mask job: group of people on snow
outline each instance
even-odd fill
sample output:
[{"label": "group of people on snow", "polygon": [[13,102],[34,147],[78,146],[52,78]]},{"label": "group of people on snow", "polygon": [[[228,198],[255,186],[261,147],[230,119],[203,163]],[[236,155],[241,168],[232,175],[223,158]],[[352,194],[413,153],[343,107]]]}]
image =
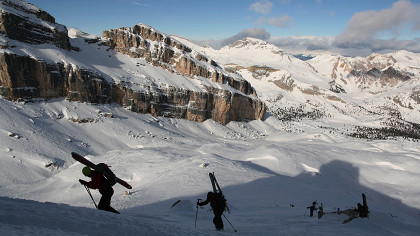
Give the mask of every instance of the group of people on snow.
[{"label": "group of people on snow", "polygon": [[[330,212],[339,214],[344,213],[348,215],[349,219],[346,220],[342,223],[346,223],[357,217],[363,218],[368,217],[369,210],[367,205],[365,202],[365,196],[363,193],[364,202],[363,206],[361,203],[357,203],[357,208],[345,210],[341,212],[339,207],[336,212]],[[318,202],[314,201],[311,206],[306,207],[310,210],[310,217],[313,217],[314,213],[314,211],[318,210],[318,219],[322,218],[324,214],[323,208],[323,204],[321,203],[317,208],[317,203]]]},{"label": "group of people on snow", "polygon": [[[101,173],[87,166],[85,166],[82,170],[83,175],[92,179],[88,182],[79,178],[80,183],[88,188],[93,189],[98,189],[101,195],[102,195],[99,203],[97,206],[98,209],[120,214],[120,213],[111,206],[111,199],[114,193],[112,186],[113,184]],[[217,230],[223,230],[224,226],[222,218],[223,213],[227,207],[226,200],[222,193],[208,192],[207,197],[205,201],[197,201],[197,206],[203,206],[209,204],[209,202],[214,214],[213,222]]]},{"label": "group of people on snow", "polygon": [[[87,166],[85,166],[82,170],[83,175],[91,179],[89,182],[81,179],[79,179],[80,184],[81,184],[88,188],[93,189],[97,189],[101,195],[102,195],[98,205],[96,207],[100,210],[108,211],[114,213],[121,214],[111,206],[111,198],[114,193],[114,189],[112,187],[113,183],[109,180],[101,173]],[[202,201],[199,199],[197,202],[197,207],[209,204],[209,202],[214,214],[213,223],[217,230],[223,230],[223,222],[222,217],[223,213],[227,207],[226,200],[222,193],[217,192],[217,193],[212,192],[208,192],[206,200]]]},{"label": "group of people on snow", "polygon": [[[92,179],[88,182],[79,178],[80,183],[88,188],[93,189],[98,189],[102,196],[98,205],[97,206],[98,209],[112,212],[117,214],[121,214],[111,206],[111,199],[114,193],[112,186],[114,183],[110,182],[103,174],[87,166],[82,169],[83,175]],[[199,198],[197,201],[197,207],[209,204],[209,202],[214,214],[213,223],[217,230],[223,230],[224,226],[222,218],[223,213],[227,207],[226,200],[221,192],[208,192],[206,200],[202,201]],[[364,205],[358,203],[354,211],[359,217],[363,218],[368,216],[368,208],[364,201]],[[322,202],[317,208],[317,203],[318,202],[314,201],[311,206],[306,207],[310,210],[310,216],[313,217],[314,211],[318,210],[318,219],[324,215]],[[339,208],[336,212],[339,213]]]}]

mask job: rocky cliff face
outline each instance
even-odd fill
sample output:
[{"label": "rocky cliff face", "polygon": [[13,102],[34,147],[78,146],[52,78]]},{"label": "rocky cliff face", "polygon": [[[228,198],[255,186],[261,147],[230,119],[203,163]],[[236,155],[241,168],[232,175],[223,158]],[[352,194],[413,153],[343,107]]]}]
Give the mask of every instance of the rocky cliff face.
[{"label": "rocky cliff face", "polygon": [[[230,76],[212,60],[192,51],[190,48],[151,28],[140,24],[130,28],[123,28],[116,30],[105,31],[104,36],[108,39],[95,45],[107,45],[112,49],[135,58],[143,57],[149,63],[169,71],[176,75],[184,75],[184,79],[189,78],[194,80],[198,76],[206,78],[217,83],[230,85],[231,87],[204,85],[201,90],[191,90],[181,87],[160,85],[144,86],[138,90],[123,83],[119,79],[107,75],[100,71],[70,62],[42,58],[38,59],[33,53],[28,55],[15,53],[14,49],[18,47],[23,43],[27,46],[33,44],[48,44],[55,45],[58,50],[72,50],[66,27],[56,24],[54,18],[47,13],[36,7],[23,1],[2,1],[0,7],[2,11],[0,27],[0,36],[3,40],[3,48],[0,54],[0,95],[11,100],[41,98],[65,97],[70,100],[75,101],[93,103],[106,103],[115,102],[134,112],[145,113],[150,113],[156,116],[163,116],[186,119],[194,121],[203,121],[207,119],[212,119],[222,124],[226,124],[231,121],[247,119],[261,119],[265,113],[265,105],[256,98],[254,89],[244,79],[237,75]],[[7,41],[13,40],[12,47]]]},{"label": "rocky cliff face", "polygon": [[13,1],[5,0],[0,2],[0,9],[2,9],[0,16],[0,33],[11,39],[23,42],[35,44],[45,44],[43,43],[52,44],[62,49],[70,50],[71,46],[68,39],[66,27],[55,22],[55,18],[46,12],[37,7],[23,1]]},{"label": "rocky cliff face", "polygon": [[170,87],[163,89],[154,88],[148,91],[137,91],[120,84],[110,84],[99,74],[93,71],[74,68],[70,65],[58,64],[48,64],[29,57],[24,57],[13,54],[0,54],[0,94],[11,100],[39,98],[67,97],[71,101],[94,103],[106,103],[115,102],[134,112],[143,113],[149,113],[156,116],[162,116],[185,119],[202,122],[210,118],[222,124],[226,124],[231,120],[256,119],[261,119],[265,111],[264,104],[255,99],[226,90],[209,87],[207,92],[199,92],[178,88]]},{"label": "rocky cliff face", "polygon": [[260,102],[256,102],[255,99],[225,90],[213,88],[209,88],[210,92],[199,92],[187,90],[180,88],[172,88],[160,89],[157,93],[152,93],[132,90],[126,87],[117,86],[113,87],[112,100],[132,111],[140,113],[149,113],[156,116],[161,116],[186,119],[201,122],[207,119],[212,119],[222,124],[226,124],[231,121],[261,119],[265,113],[265,106]]},{"label": "rocky cliff face", "polygon": [[39,98],[46,98],[67,97],[72,100],[77,101],[95,103],[103,103],[110,102],[110,91],[111,85],[100,75],[92,71],[74,68],[70,65],[64,65],[63,63],[51,64],[43,62],[27,56],[21,56],[14,54],[6,54],[0,54],[0,91],[1,95],[11,100]]},{"label": "rocky cliff face", "polygon": [[103,33],[103,37],[108,39],[107,44],[112,48],[122,53],[135,57],[140,57],[144,58],[150,63],[168,70],[174,73],[178,73],[190,77],[199,76],[207,78],[214,82],[222,84],[226,84],[246,94],[255,94],[254,90],[247,81],[238,76],[234,76],[230,75],[225,71],[214,61],[199,53],[194,51],[176,40],[144,24],[138,24],[131,28],[127,27],[105,31]]}]

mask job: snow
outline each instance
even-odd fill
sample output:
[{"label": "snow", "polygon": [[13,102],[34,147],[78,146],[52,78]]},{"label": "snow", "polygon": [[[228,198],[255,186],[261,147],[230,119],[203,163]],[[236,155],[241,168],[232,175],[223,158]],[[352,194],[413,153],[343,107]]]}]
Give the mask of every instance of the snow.
[{"label": "snow", "polygon": [[[252,235],[258,234],[271,235],[335,235],[339,233],[350,235],[417,235],[420,229],[419,218],[420,201],[417,196],[420,192],[418,170],[420,166],[420,147],[417,141],[369,141],[350,138],[338,133],[327,133],[315,128],[307,120],[305,132],[299,133],[285,131],[285,125],[273,117],[249,122],[230,122],[226,127],[211,120],[200,123],[132,113],[115,104],[107,105],[79,104],[59,99],[23,104],[0,99],[1,131],[0,157],[2,162],[0,174],[0,235],[44,235],[53,233],[63,235],[210,235],[229,234]],[[112,205],[120,211],[121,215],[96,210],[85,189],[79,184],[78,179],[84,179],[81,170],[84,166],[71,158],[72,151],[85,155],[94,163],[106,162],[120,178],[134,186],[128,196],[125,188],[115,184]],[[227,198],[232,214],[224,213],[238,232],[235,233],[224,217],[225,232],[216,232],[212,223],[212,212],[206,207],[198,210],[197,228],[195,228],[196,199],[205,197],[211,186],[208,176],[208,172],[214,172]],[[368,219],[357,218],[344,225],[347,215],[327,214],[320,219],[309,217],[306,208],[315,200],[323,204],[325,212],[354,208],[361,199],[362,192],[366,194],[371,213]],[[89,123],[76,123],[73,119],[91,119]],[[100,195],[97,191],[91,191],[95,200],[99,201]],[[56,167],[46,165],[50,163],[58,163]],[[178,204],[171,208],[172,204],[179,200]]]}]

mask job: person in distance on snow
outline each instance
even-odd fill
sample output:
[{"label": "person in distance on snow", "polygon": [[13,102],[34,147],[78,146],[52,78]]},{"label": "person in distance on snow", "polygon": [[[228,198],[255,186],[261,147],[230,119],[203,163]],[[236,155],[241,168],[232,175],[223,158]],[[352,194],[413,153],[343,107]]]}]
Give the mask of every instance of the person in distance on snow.
[{"label": "person in distance on snow", "polygon": [[363,218],[367,217],[368,213],[367,212],[366,207],[364,207],[361,203],[357,203],[357,207],[354,211],[359,213],[359,217],[362,218]]},{"label": "person in distance on snow", "polygon": [[321,203],[318,208],[318,219],[322,218],[323,214],[324,214],[323,211],[323,204]]},{"label": "person in distance on snow", "polygon": [[121,214],[119,212],[112,207],[111,206],[111,199],[114,193],[114,191],[108,180],[100,173],[86,166],[82,169],[82,173],[87,177],[91,177],[91,181],[89,182],[79,179],[79,182],[89,188],[94,189],[98,189],[102,196],[98,205],[98,209],[112,212],[117,214]]},{"label": "person in distance on snow", "polygon": [[223,230],[224,226],[222,218],[223,213],[226,207],[226,200],[222,194],[218,193],[208,192],[207,197],[205,201],[199,201],[198,200],[197,205],[202,206],[206,205],[209,203],[213,210],[214,215],[213,222],[217,230]]},{"label": "person in distance on snow", "polygon": [[315,200],[312,204],[313,205],[306,208],[309,209],[310,209],[310,215],[312,218],[313,214],[313,213],[316,209],[317,211],[316,204],[317,204]]}]

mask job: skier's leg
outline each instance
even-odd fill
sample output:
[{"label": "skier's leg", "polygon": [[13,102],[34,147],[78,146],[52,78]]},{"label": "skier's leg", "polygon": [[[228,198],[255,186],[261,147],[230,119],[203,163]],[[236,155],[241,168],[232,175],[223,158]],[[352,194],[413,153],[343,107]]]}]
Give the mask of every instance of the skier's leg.
[{"label": "skier's leg", "polygon": [[103,190],[102,196],[98,205],[98,209],[99,209],[112,212],[119,214],[119,212],[115,210],[115,209],[110,206],[111,202],[111,199],[113,195],[114,191],[112,188],[113,187],[110,187]]},{"label": "skier's leg", "polygon": [[214,219],[213,217],[213,222],[216,228],[216,229],[221,230],[225,229],[224,228],[222,217],[223,212],[222,211],[220,215],[220,212],[215,212]]},{"label": "skier's leg", "polygon": [[102,191],[102,195],[100,201],[98,205],[98,209],[105,210],[110,206],[110,203],[112,195],[111,191],[108,189],[106,189]]}]

